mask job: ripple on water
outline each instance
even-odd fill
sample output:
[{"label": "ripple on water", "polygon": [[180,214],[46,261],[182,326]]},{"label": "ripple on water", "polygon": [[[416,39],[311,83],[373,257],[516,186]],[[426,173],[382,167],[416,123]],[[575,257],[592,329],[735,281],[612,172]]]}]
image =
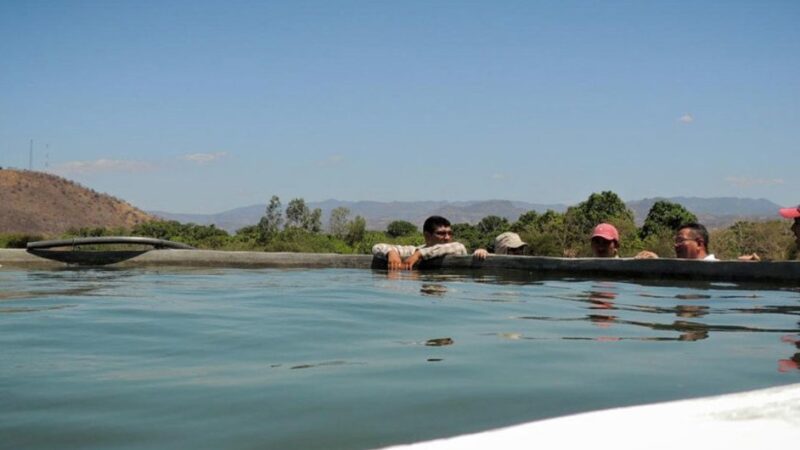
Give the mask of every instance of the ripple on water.
[{"label": "ripple on water", "polygon": [[598,280],[561,279],[545,280],[523,275],[401,272],[395,273],[341,269],[309,270],[223,270],[75,270],[48,272],[0,272],[0,322],[3,362],[0,366],[0,389],[7,393],[0,405],[0,433],[11,448],[52,448],[55,442],[78,448],[175,447],[212,448],[363,448],[468,432],[587,410],[729,392],[800,381],[800,295],[793,289],[746,288],[730,283],[694,283],[685,287]]}]

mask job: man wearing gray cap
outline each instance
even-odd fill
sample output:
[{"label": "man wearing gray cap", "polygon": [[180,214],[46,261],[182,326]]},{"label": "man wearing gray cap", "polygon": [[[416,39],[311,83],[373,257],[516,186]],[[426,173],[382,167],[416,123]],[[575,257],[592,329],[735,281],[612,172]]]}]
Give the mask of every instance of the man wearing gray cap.
[{"label": "man wearing gray cap", "polygon": [[[504,255],[523,255],[528,244],[521,240],[520,236],[516,233],[510,232],[504,232],[496,237],[494,245],[494,253]],[[482,260],[486,258],[489,254],[486,249],[477,249],[472,255],[477,259]]]}]

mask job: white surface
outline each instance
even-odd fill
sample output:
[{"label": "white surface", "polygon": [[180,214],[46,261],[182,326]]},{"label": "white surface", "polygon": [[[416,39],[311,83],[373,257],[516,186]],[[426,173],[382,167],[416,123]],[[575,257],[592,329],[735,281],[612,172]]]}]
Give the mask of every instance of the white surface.
[{"label": "white surface", "polygon": [[545,420],[474,434],[395,447],[390,449],[530,449],[535,448],[558,449],[700,449],[759,449],[800,448],[800,383],[780,387],[720,396],[598,411]]}]

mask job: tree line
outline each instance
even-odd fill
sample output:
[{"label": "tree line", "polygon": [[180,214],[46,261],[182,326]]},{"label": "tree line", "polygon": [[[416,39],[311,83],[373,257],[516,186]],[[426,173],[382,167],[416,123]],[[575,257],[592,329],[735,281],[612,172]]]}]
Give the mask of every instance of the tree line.
[{"label": "tree line", "polygon": [[[327,226],[323,226],[320,208],[311,210],[302,198],[292,199],[284,208],[279,197],[273,194],[259,223],[237,230],[233,235],[212,225],[200,225],[175,221],[152,221],[138,225],[131,229],[83,228],[69,231],[64,237],[123,235],[143,236],[182,242],[199,248],[225,250],[359,254],[368,254],[374,244],[381,242],[408,245],[424,244],[422,233],[415,224],[401,220],[392,221],[383,231],[367,230],[366,219],[358,215],[352,217],[349,208],[339,207],[331,211]],[[592,256],[589,236],[594,226],[602,222],[612,223],[620,232],[620,256],[630,257],[642,250],[651,250],[663,257],[674,257],[673,241],[676,229],[683,223],[699,221],[696,216],[679,204],[664,200],[658,201],[652,206],[642,226],[636,227],[633,213],[615,192],[606,191],[592,194],[584,201],[570,207],[563,213],[550,210],[543,213],[532,211],[524,213],[515,222],[495,215],[486,216],[476,224],[462,223],[453,224],[454,238],[472,250],[483,247],[491,251],[495,236],[506,231],[516,232],[529,246],[529,254],[541,256],[574,257]],[[720,259],[735,259],[738,255],[756,253],[766,260],[791,259],[797,252],[793,236],[786,221],[775,220],[764,222],[740,221],[727,228],[711,230],[710,248]],[[24,247],[26,242],[42,237],[35,236],[0,234],[0,247]]]}]

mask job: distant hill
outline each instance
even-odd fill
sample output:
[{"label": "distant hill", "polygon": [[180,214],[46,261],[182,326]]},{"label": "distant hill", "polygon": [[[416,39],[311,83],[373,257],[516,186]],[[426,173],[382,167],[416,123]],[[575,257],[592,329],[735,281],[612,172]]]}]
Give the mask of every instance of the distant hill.
[{"label": "distant hill", "polygon": [[8,232],[35,234],[50,236],[61,234],[71,228],[88,227],[123,227],[130,228],[140,223],[155,219],[155,217],[123,201],[106,194],[99,193],[73,182],[57,176],[41,172],[0,169],[0,232]]},{"label": "distant hill", "polygon": [[[184,214],[159,211],[144,212],[121,200],[95,191],[60,177],[41,172],[0,169],[0,232],[14,232],[49,235],[57,235],[71,228],[90,227],[121,227],[130,228],[140,223],[159,218],[203,225],[213,224],[232,233],[242,227],[256,224],[265,212],[266,204],[242,207],[214,214]],[[426,217],[436,214],[447,217],[454,223],[476,223],[486,216],[493,215],[504,217],[513,222],[522,214],[532,210],[542,213],[549,209],[559,212],[566,211],[567,204],[540,204],[499,200],[450,202],[446,201],[426,201],[412,202],[342,201],[332,200],[306,203],[310,209],[319,208],[323,211],[323,225],[327,226],[328,217],[334,208],[345,207],[351,211],[350,217],[361,216],[365,218],[369,229],[382,230],[393,220],[405,220],[420,226]],[[649,198],[627,202],[640,226],[654,202],[662,199],[681,204],[696,215],[701,222],[712,228],[725,227],[739,220],[761,220],[778,219],[777,212],[780,206],[766,199],[673,197],[669,198]]]},{"label": "distant hill", "polygon": [[[405,220],[420,226],[426,217],[435,214],[445,216],[454,223],[476,223],[490,214],[504,217],[513,222],[523,213],[532,210],[542,213],[549,209],[559,212],[566,211],[567,204],[540,204],[502,200],[452,202],[444,201],[392,202],[327,200],[322,202],[307,202],[309,208],[320,208],[323,213],[323,225],[326,226],[330,211],[337,207],[345,207],[351,210],[350,218],[359,215],[365,218],[369,229],[382,230],[393,220]],[[764,199],[673,197],[669,198],[651,198],[627,202],[628,206],[634,213],[637,224],[641,225],[655,201],[663,199],[681,204],[696,215],[700,221],[711,228],[726,227],[739,220],[763,220],[776,219],[779,205]],[[242,207],[215,214],[184,214],[156,211],[150,213],[166,219],[206,225],[213,224],[230,232],[246,226],[256,224],[265,212],[266,204]]]},{"label": "distant hill", "polygon": [[[331,211],[338,207],[347,207],[351,212],[350,217],[361,216],[367,220],[367,229],[382,230],[393,220],[405,220],[420,226],[427,216],[436,214],[446,216],[452,223],[476,223],[485,216],[496,215],[514,221],[523,213],[532,210],[543,212],[549,209],[562,212],[567,208],[563,204],[537,204],[499,200],[460,202],[434,201],[404,202],[348,201],[326,200],[321,202],[306,202],[309,209],[320,208],[323,213],[323,225],[327,227],[327,221]],[[238,208],[216,214],[184,214],[159,211],[150,211],[154,215],[167,219],[206,225],[212,224],[231,232],[243,227],[256,224],[265,212],[266,204]]]},{"label": "distant hill", "polygon": [[648,198],[627,203],[628,207],[633,211],[638,225],[643,223],[651,207],[656,201],[665,200],[683,205],[686,209],[698,216],[698,220],[709,228],[716,228],[729,226],[737,221],[745,220],[758,221],[774,219],[778,218],[777,212],[780,206],[766,199],[754,199],[727,197],[709,198],[687,197],[673,197],[671,198]]}]

